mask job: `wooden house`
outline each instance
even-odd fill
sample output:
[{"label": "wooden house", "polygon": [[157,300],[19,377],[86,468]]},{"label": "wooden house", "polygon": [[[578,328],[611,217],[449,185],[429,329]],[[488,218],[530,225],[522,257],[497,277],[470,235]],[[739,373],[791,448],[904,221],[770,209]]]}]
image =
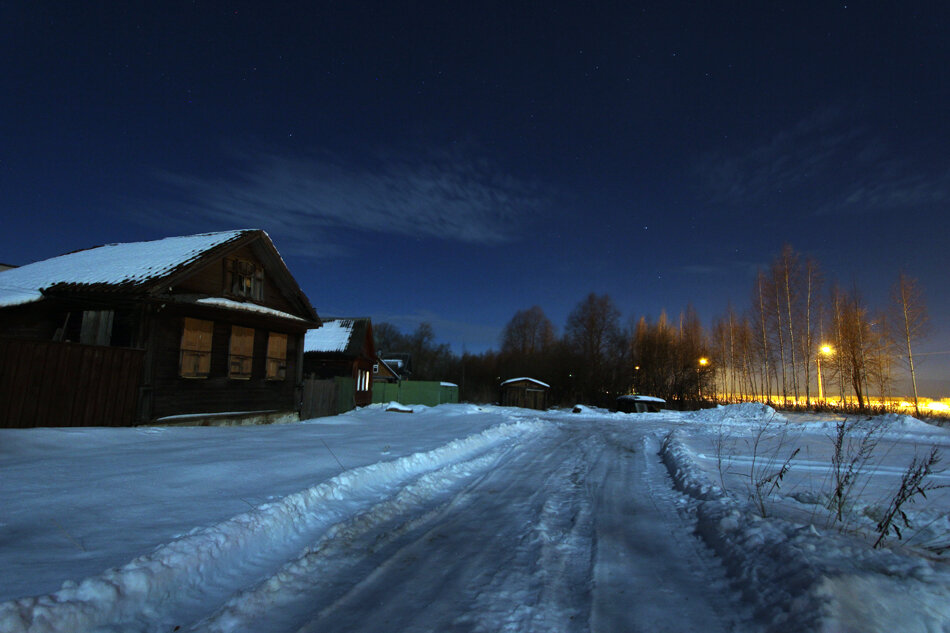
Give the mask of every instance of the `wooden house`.
[{"label": "wooden house", "polygon": [[385,364],[389,372],[394,373],[398,381],[411,379],[412,373],[412,355],[408,352],[384,352],[379,355]]},{"label": "wooden house", "polygon": [[130,425],[213,417],[239,422],[250,417],[260,421],[295,418],[302,378],[303,341],[306,331],[321,322],[266,233],[259,230],[237,230],[134,243],[109,244],[0,272],[0,426]]},{"label": "wooden house", "polygon": [[305,377],[321,380],[339,377],[352,378],[354,382],[354,406],[366,406],[372,403],[372,379],[374,367],[378,362],[375,350],[371,321],[367,318],[327,318],[320,327],[307,332],[304,347],[303,369]]},{"label": "wooden house", "polygon": [[400,374],[396,371],[384,360],[378,356],[373,366],[373,374],[372,379],[374,383],[389,383],[387,384],[398,383],[401,379]]},{"label": "wooden house", "polygon": [[500,402],[504,406],[510,406],[543,410],[547,408],[548,394],[551,386],[533,378],[522,377],[503,381],[500,386],[501,392]]}]

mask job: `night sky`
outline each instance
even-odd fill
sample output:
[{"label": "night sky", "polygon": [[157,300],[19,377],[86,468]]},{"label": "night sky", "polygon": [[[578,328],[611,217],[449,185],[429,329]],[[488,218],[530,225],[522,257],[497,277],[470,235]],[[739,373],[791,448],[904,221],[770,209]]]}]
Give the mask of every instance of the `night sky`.
[{"label": "night sky", "polygon": [[680,3],[450,3],[1,2],[0,74],[0,262],[20,265],[93,245],[237,228],[265,228],[321,316],[371,316],[409,331],[425,319],[456,352],[497,348],[500,330],[516,311],[538,303],[560,329],[572,308],[589,292],[609,293],[626,318],[696,307],[707,326],[731,304],[741,310],[749,306],[753,278],[787,243],[818,260],[827,282],[858,287],[871,308],[883,307],[900,269],[921,280],[936,332],[920,348],[926,392],[949,391],[950,337],[947,234],[950,203],[950,11],[946,3],[816,2]]}]

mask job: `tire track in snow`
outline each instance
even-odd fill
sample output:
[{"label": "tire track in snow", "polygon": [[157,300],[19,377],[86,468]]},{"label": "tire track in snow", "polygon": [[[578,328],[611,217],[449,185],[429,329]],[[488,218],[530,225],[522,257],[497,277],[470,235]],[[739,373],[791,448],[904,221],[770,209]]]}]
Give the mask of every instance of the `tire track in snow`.
[{"label": "tire track in snow", "polygon": [[535,419],[499,425],[469,437],[453,441],[437,449],[346,471],[323,483],[273,503],[269,503],[217,525],[195,531],[115,569],[77,583],[69,581],[55,594],[0,603],[0,630],[11,633],[41,633],[61,631],[166,631],[206,616],[230,596],[266,577],[308,543],[316,542],[324,531],[362,509],[393,495],[393,489],[454,463],[474,460],[504,444],[536,433],[547,425]]},{"label": "tire track in snow", "polygon": [[497,631],[499,621],[505,625],[499,630],[516,631],[578,631],[585,630],[589,612],[590,579],[593,551],[593,515],[587,478],[591,463],[591,445],[596,442],[588,433],[578,433],[569,426],[564,426],[556,448],[544,447],[547,458],[543,463],[533,462],[527,467],[532,471],[547,473],[530,499],[536,518],[523,534],[521,547],[516,551],[513,564],[501,567],[488,585],[480,588],[470,614],[458,619],[454,624],[474,622],[476,631]]},{"label": "tire track in snow", "polygon": [[[368,631],[394,630],[403,631],[582,631],[586,628],[590,562],[589,511],[574,502],[585,497],[582,479],[587,468],[584,457],[576,453],[576,439],[551,430],[500,458],[496,466],[463,486],[452,500],[418,523],[418,528],[386,547],[368,575],[348,579],[350,590],[331,602],[314,604],[311,614],[302,626],[282,629],[307,633],[329,630]],[[563,490],[560,500],[551,492]]]},{"label": "tire track in snow", "polygon": [[608,441],[610,445],[590,475],[604,483],[595,497],[596,534],[597,544],[591,619],[591,631],[647,631],[708,632],[742,630],[743,612],[728,584],[724,569],[711,551],[706,550],[694,532],[695,522],[682,511],[687,500],[676,491],[657,454],[660,442],[649,434],[636,439],[627,432]]},{"label": "tire track in snow", "polygon": [[495,450],[472,460],[450,464],[443,468],[423,475],[405,486],[395,495],[329,528],[318,541],[306,547],[299,557],[285,564],[271,576],[253,588],[238,593],[213,615],[191,627],[187,631],[212,633],[266,630],[292,630],[296,628],[294,621],[300,619],[300,604],[312,605],[332,598],[333,594],[345,593],[349,578],[369,573],[377,566],[375,554],[404,535],[433,520],[458,498],[442,500],[460,482],[492,466],[509,448]]}]

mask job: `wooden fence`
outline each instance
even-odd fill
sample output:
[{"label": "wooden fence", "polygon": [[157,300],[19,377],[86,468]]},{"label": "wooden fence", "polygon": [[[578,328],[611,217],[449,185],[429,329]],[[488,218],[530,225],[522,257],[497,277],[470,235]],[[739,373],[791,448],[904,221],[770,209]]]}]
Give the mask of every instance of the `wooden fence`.
[{"label": "wooden fence", "polygon": [[300,414],[300,419],[303,420],[334,415],[338,414],[338,389],[337,384],[333,379],[321,380],[310,378],[304,380],[302,400]]},{"label": "wooden fence", "polygon": [[0,338],[0,427],[76,426],[127,426],[135,423],[145,350],[44,341]]}]

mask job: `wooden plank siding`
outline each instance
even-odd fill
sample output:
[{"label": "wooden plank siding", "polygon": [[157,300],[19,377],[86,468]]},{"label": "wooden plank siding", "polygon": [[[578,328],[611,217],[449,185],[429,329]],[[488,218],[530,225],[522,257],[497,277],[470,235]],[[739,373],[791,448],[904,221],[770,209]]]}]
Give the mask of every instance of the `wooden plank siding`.
[{"label": "wooden plank siding", "polygon": [[[257,266],[263,266],[262,262],[255,254],[251,247],[246,246],[229,253],[224,257],[211,262],[180,283],[174,289],[175,294],[199,293],[214,296],[230,296],[230,288],[226,288],[225,260],[233,258],[237,258],[253,262]],[[283,294],[268,274],[267,268],[264,266],[263,293],[263,299],[260,303],[269,307],[282,311],[295,314],[298,310]],[[236,297],[239,301],[244,298]]]},{"label": "wooden plank siding", "polygon": [[126,426],[134,423],[144,356],[144,350],[7,338],[0,339],[0,427],[66,426]]},{"label": "wooden plank siding", "polygon": [[[164,314],[152,316],[153,343],[150,372],[151,382],[147,387],[150,393],[150,410],[143,413],[151,420],[182,414],[263,411],[295,411],[297,407],[296,396],[298,347],[302,345],[303,334],[275,328],[266,328],[247,320],[228,321],[197,314],[189,315],[214,322],[211,345],[211,369],[207,378],[184,378],[179,375],[180,348],[184,316]],[[229,377],[229,355],[232,324],[254,328],[253,360],[250,379],[233,379]],[[286,377],[282,380],[266,380],[266,353],[269,332],[287,333]]]},{"label": "wooden plank siding", "polygon": [[337,415],[339,413],[338,406],[339,389],[336,381],[332,379],[319,380],[315,379],[306,379],[303,384],[303,392],[300,413],[301,420]]}]

